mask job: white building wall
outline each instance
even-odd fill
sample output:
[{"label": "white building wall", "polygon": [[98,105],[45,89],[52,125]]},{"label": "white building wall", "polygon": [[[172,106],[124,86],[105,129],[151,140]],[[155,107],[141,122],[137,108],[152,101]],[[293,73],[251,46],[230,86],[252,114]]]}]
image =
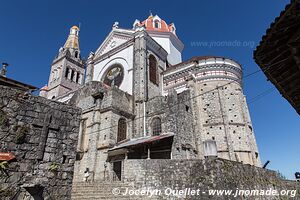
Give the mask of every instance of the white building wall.
[{"label": "white building wall", "polygon": [[171,65],[174,65],[182,62],[182,55],[180,51],[172,44],[174,43],[170,43],[170,54],[168,56],[168,60]]},{"label": "white building wall", "polygon": [[132,95],[133,75],[133,45],[111,56],[94,65],[94,71],[93,80],[97,81],[101,81],[102,78],[107,69],[112,65],[118,63],[122,65],[124,69],[124,78],[122,84],[120,85],[120,89]]},{"label": "white building wall", "polygon": [[166,50],[168,54],[168,56],[167,58],[169,63],[172,65],[178,64],[178,63],[182,62],[181,52],[172,44],[169,38],[163,37],[164,38],[160,37],[151,36],[152,38]]},{"label": "white building wall", "polygon": [[164,48],[168,53],[169,55],[171,51],[170,48],[170,42],[169,38],[163,37],[159,37],[151,36],[154,40]]}]

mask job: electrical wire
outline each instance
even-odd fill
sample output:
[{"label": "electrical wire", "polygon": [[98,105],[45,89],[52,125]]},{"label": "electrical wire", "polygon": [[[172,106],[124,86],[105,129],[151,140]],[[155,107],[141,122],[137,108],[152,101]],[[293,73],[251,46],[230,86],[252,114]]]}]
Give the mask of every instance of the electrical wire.
[{"label": "electrical wire", "polygon": [[[169,109],[173,107],[183,103],[185,102],[193,99],[204,95],[216,90],[218,90],[218,89],[236,82],[235,80],[234,80],[220,86],[218,86],[215,88],[202,93],[198,95],[196,95],[190,98],[183,100],[185,101],[177,102],[178,103],[171,105],[173,106],[166,107],[161,109],[160,111],[165,111],[163,110]],[[96,133],[100,133],[102,131],[119,126],[117,125],[111,125],[113,126],[106,127],[95,131],[89,132],[89,135]],[[133,122],[135,120],[145,118],[145,117],[147,118],[150,116],[144,115],[139,117],[138,117],[132,120],[133,119],[130,119],[126,120],[126,123]],[[260,69],[244,76],[243,79],[245,79],[254,75],[263,70]],[[260,96],[261,94],[257,95]],[[258,96],[254,97],[255,98]]]},{"label": "electrical wire", "polygon": [[259,100],[272,92],[276,90],[275,89],[273,86],[272,88],[270,88],[266,90],[265,90],[254,97],[250,99],[249,100],[248,104],[251,104]]}]

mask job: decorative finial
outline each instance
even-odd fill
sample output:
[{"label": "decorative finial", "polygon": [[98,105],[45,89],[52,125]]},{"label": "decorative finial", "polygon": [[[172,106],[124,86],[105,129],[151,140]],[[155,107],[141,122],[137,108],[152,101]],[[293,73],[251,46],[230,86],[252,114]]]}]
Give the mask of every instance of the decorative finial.
[{"label": "decorative finial", "polygon": [[137,19],[136,19],[133,24],[133,29],[135,29],[139,27],[140,25],[140,21]]},{"label": "decorative finial", "polygon": [[149,15],[152,16],[153,16],[152,12],[153,11],[149,10]]},{"label": "decorative finial", "polygon": [[114,28],[118,28],[119,22],[114,22],[113,27]]},{"label": "decorative finial", "polygon": [[7,67],[10,65],[7,63],[2,63],[2,69],[0,71],[0,76],[6,77],[7,69]]},{"label": "decorative finial", "polygon": [[92,59],[94,56],[94,52],[90,52],[88,58],[88,59]]}]

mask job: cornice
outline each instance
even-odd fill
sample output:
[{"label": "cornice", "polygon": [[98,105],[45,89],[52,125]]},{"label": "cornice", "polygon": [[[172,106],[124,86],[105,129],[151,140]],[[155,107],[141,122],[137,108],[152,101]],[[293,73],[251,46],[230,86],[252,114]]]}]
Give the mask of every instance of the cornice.
[{"label": "cornice", "polygon": [[108,58],[113,55],[123,50],[132,45],[133,45],[134,39],[135,38],[133,38],[128,41],[107,52],[106,53],[99,56],[95,56],[94,60],[93,60],[95,65],[105,59]]},{"label": "cornice", "polygon": [[167,56],[168,54],[166,50],[152,38],[152,37],[148,35],[145,37],[146,43],[148,48],[155,52],[158,57],[160,57],[160,59],[165,60],[167,59]]},{"label": "cornice", "polygon": [[235,74],[239,77],[242,78],[242,70],[236,67],[231,65],[221,64],[210,64],[202,66],[196,65],[197,66],[192,65],[191,67],[186,68],[182,70],[178,69],[178,71],[173,73],[169,75],[168,74],[164,74],[164,78],[163,76],[164,81],[170,81],[187,76],[190,72],[195,73],[193,74],[199,73],[212,71],[216,70],[220,70],[220,69],[225,71],[234,73]]}]

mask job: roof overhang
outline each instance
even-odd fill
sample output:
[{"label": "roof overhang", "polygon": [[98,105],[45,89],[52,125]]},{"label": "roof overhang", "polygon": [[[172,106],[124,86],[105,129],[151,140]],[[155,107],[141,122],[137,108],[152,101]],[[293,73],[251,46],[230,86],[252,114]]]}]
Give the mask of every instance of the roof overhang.
[{"label": "roof overhang", "polygon": [[20,82],[3,76],[0,76],[0,85],[1,85],[17,89],[24,91],[27,91],[32,92],[37,90],[38,88],[34,86]]},{"label": "roof overhang", "polygon": [[170,40],[175,47],[181,52],[183,51],[184,47],[184,45],[182,41],[176,36],[171,32],[166,32],[151,30],[147,30],[147,33],[152,37],[162,37],[170,39]]},{"label": "roof overhang", "polygon": [[286,98],[300,115],[300,0],[292,0],[290,4],[286,6],[285,10],[281,12],[280,16],[276,18],[269,28],[254,52],[254,58],[256,62],[260,67],[266,76],[277,88],[284,98]]}]

